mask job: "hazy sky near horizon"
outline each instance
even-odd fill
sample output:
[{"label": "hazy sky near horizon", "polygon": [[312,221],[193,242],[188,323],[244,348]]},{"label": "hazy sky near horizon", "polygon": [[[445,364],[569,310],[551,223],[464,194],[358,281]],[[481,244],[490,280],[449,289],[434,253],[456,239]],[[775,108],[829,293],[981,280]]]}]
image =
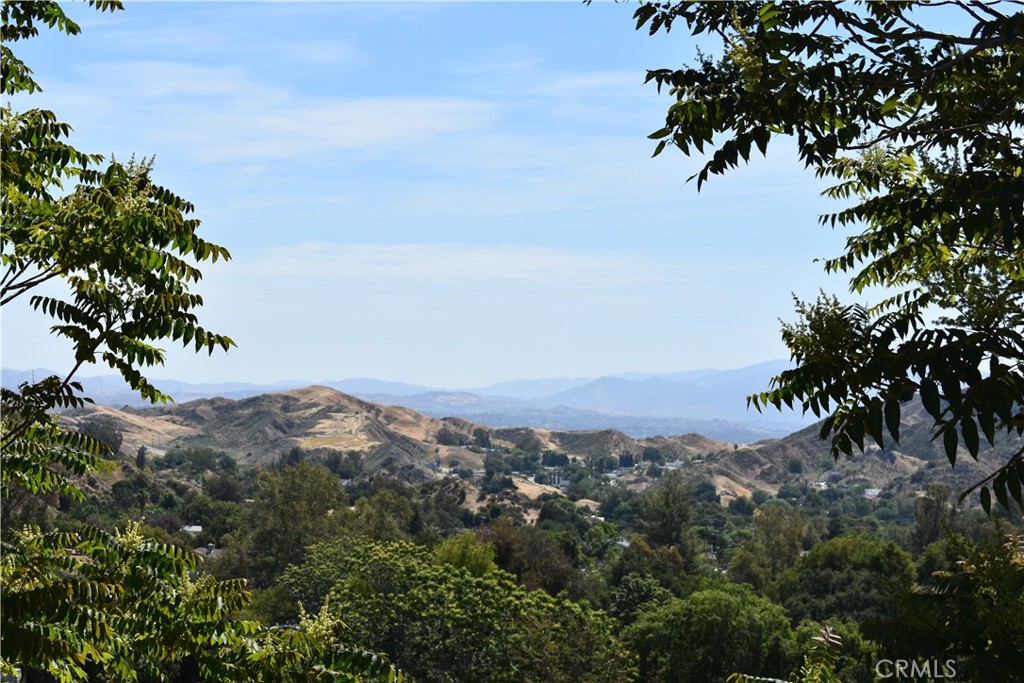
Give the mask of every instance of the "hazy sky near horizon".
[{"label": "hazy sky near horizon", "polygon": [[[50,108],[75,128],[73,143],[85,152],[156,155],[155,180],[195,203],[205,238],[230,248],[232,261],[203,266],[203,326],[233,336],[239,348],[211,357],[173,350],[152,376],[194,381],[280,381],[372,377],[438,386],[478,386],[506,379],[738,367],[788,355],[779,338],[779,319],[794,318],[791,294],[813,299],[819,288],[843,293],[845,280],[824,275],[815,259],[839,254],[845,236],[817,225],[817,216],[830,208],[812,171],[802,168],[790,143],[774,141],[767,156],[697,189],[684,181],[702,165],[671,150],[654,159],[648,134],[662,126],[670,97],[643,83],[647,68],[674,67],[694,58],[696,45],[684,30],[652,37],[633,29],[632,4],[522,3],[177,3],[129,3],[125,11],[105,15],[78,4],[66,7],[83,29],[75,38],[44,30],[40,38],[12,45],[45,90],[13,105]],[[3,366],[67,369],[71,354],[48,335],[45,317],[14,305],[3,311]],[[81,374],[107,374],[103,367],[88,367]]]}]

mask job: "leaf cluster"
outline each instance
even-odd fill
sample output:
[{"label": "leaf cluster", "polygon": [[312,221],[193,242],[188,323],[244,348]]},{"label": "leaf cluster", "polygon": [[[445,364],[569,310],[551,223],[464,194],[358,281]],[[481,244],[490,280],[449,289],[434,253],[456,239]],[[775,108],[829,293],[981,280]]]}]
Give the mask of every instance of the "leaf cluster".
[{"label": "leaf cluster", "polygon": [[[229,349],[235,342],[200,325],[196,312],[204,300],[190,290],[202,278],[197,264],[230,258],[226,249],[200,238],[192,204],[151,180],[152,160],[102,163],[102,156],[80,152],[67,142],[72,128],[47,110],[14,111],[8,102],[0,110],[0,305],[5,306],[26,295],[31,308],[55,320],[50,332],[72,343],[74,366],[63,377],[55,375],[2,393],[0,493],[6,504],[13,495],[58,493],[81,499],[75,478],[100,468],[110,448],[85,435],[60,429],[50,411],[81,406],[87,401],[73,375],[85,364],[102,362],[119,373],[133,389],[152,402],[169,400],[139,370],[164,362],[164,351],[155,343],[167,339],[198,350]],[[4,605],[0,627],[0,672],[6,677],[22,669],[45,673],[59,681],[123,681],[226,680],[254,682],[287,681],[402,681],[404,676],[381,656],[336,643],[306,630],[268,630],[230,616],[249,601],[244,582],[195,578],[196,560],[193,553],[146,538],[136,525],[112,534],[88,526],[74,533],[44,532],[33,526],[18,531],[5,524],[0,549],[0,574]],[[42,24],[72,36],[81,30],[54,1],[10,1],[0,6],[0,89],[6,96],[40,90],[29,68],[12,52],[11,44],[37,35]],[[36,293],[39,286],[52,282],[66,285],[66,297]],[[118,0],[91,0],[89,4],[102,11],[123,9]]]},{"label": "leaf cluster", "polygon": [[562,597],[554,598],[541,591],[529,591],[518,585],[513,576],[496,568],[476,576],[461,566],[436,561],[430,550],[405,542],[383,543],[354,538],[311,546],[302,565],[287,568],[280,583],[307,610],[329,605],[344,622],[343,636],[347,642],[357,642],[388,652],[402,668],[418,680],[443,681],[509,681],[530,680],[611,682],[630,680],[632,660],[613,633],[611,618]]},{"label": "leaf cluster", "polygon": [[[644,3],[634,12],[637,24],[653,33],[683,25],[695,35],[716,36],[723,42],[719,58],[704,56],[688,67],[648,71],[648,80],[674,97],[662,128],[651,134],[657,155],[671,144],[686,154],[707,151],[708,159],[694,176],[698,186],[748,160],[755,149],[765,155],[772,137],[794,137],[801,161],[835,183],[824,194],[849,206],[821,218],[825,225],[861,230],[847,238],[845,253],[825,261],[825,271],[849,274],[851,291],[863,295],[882,287],[889,293],[873,306],[843,305],[828,296],[796,307],[801,321],[782,330],[797,367],[778,376],[770,389],[747,399],[754,407],[796,405],[826,419],[821,436],[832,438],[833,454],[849,454],[869,436],[881,445],[885,430],[897,441],[901,407],[915,395],[922,399],[952,464],[960,446],[977,459],[982,435],[992,445],[998,432],[1024,434],[1024,142],[1024,14],[1018,3],[950,2],[939,5],[905,2],[849,4],[784,2],[710,3],[685,1]],[[1019,452],[976,487],[987,511],[993,494],[1002,505],[1021,498],[1024,453]],[[928,28],[953,10],[971,30],[960,32]]]}]

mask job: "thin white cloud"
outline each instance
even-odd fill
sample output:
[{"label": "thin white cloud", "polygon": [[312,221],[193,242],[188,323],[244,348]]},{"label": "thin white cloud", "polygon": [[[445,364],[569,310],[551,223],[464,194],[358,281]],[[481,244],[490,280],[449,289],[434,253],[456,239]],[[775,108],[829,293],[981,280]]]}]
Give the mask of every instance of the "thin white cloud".
[{"label": "thin white cloud", "polygon": [[[89,126],[109,125],[121,127],[116,121],[141,121],[139,128],[165,147],[168,142],[183,146],[191,158],[206,162],[264,162],[268,160],[294,159],[342,150],[373,154],[427,142],[441,136],[475,130],[487,126],[495,116],[495,105],[485,101],[453,97],[323,97],[303,96],[284,88],[257,82],[233,67],[213,67],[162,61],[145,61],[120,64],[95,64],[81,67],[82,80],[50,88],[46,98],[37,101],[60,111],[75,111],[76,121],[89,120]],[[117,117],[106,117],[116,111]]]},{"label": "thin white cloud", "polygon": [[652,96],[650,92],[642,90],[644,75],[634,70],[608,70],[604,71],[590,71],[548,76],[534,88],[534,93],[560,97],[585,95],[606,98],[612,93],[618,96],[625,94],[643,96],[649,100]]},{"label": "thin white cloud", "polygon": [[185,31],[180,25],[172,24],[162,25],[148,22],[129,12],[99,15],[93,11],[88,11],[77,20],[86,34],[103,31],[111,43],[124,49],[161,50],[172,50],[177,53],[190,53],[199,54],[216,53],[223,49],[225,37],[224,32],[211,25],[205,25],[201,22],[192,22]]},{"label": "thin white cloud", "polygon": [[189,145],[193,156],[201,161],[226,162],[245,160],[289,159],[338,150],[353,150],[365,153],[378,153],[428,141],[439,136],[482,127],[490,120],[493,109],[488,103],[448,98],[403,98],[329,99],[294,98],[287,103],[272,107],[241,105],[214,111],[207,107],[181,106],[166,113],[184,124],[167,122],[163,137]]},{"label": "thin white cloud", "polygon": [[261,100],[274,94],[274,90],[248,79],[240,68],[229,66],[209,66],[162,60],[146,60],[140,61],[116,63],[102,62],[81,66],[79,71],[89,79],[92,87],[105,83],[105,89],[115,96],[126,96],[135,101],[162,98],[228,96],[244,96],[248,99]]},{"label": "thin white cloud", "polygon": [[248,257],[239,257],[230,269],[233,277],[284,278],[312,278],[339,282],[405,284],[445,284],[470,285],[510,283],[523,285],[572,286],[611,288],[627,285],[652,284],[665,279],[669,270],[668,265],[647,257],[627,255],[614,255],[519,245],[477,245],[453,243],[341,244],[320,242],[274,247]]}]

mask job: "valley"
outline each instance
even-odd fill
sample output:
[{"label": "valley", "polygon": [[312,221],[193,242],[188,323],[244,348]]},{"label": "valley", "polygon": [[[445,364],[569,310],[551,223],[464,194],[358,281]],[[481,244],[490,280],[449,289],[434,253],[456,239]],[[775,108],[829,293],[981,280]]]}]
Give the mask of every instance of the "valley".
[{"label": "valley", "polygon": [[[243,467],[265,466],[296,447],[314,458],[329,452],[360,453],[366,472],[381,471],[410,483],[421,483],[467,468],[482,474],[487,454],[527,453],[529,469],[514,475],[522,481],[546,472],[541,460],[544,453],[562,456],[614,481],[642,489],[657,479],[649,474],[667,470],[681,472],[688,481],[712,480],[723,504],[758,489],[775,495],[783,485],[855,488],[889,494],[913,495],[936,483],[958,491],[988,474],[984,466],[963,453],[955,468],[950,468],[940,447],[930,439],[926,417],[919,408],[907,411],[901,444],[883,449],[874,444],[854,457],[833,458],[814,425],[780,439],[768,439],[750,444],[728,443],[694,433],[636,439],[614,429],[569,431],[523,427],[491,427],[458,417],[435,418],[405,407],[372,403],[327,387],[314,386],[234,400],[225,398],[199,399],[173,406],[146,408],[97,406],[65,413],[61,419],[69,428],[79,428],[93,421],[105,421],[123,434],[122,453],[129,454],[144,446],[156,458],[172,450],[199,448],[226,453]],[[995,462],[1015,447],[1010,443],[986,456]]]}]

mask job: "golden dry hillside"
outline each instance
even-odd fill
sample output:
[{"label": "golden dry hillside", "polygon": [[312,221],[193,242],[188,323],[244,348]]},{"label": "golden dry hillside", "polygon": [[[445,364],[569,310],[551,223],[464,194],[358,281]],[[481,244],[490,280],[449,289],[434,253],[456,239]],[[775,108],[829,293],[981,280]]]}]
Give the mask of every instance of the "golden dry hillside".
[{"label": "golden dry hillside", "polygon": [[482,469],[486,452],[519,449],[536,452],[553,451],[583,462],[626,456],[643,465],[638,472],[620,473],[619,482],[632,488],[644,488],[652,482],[644,473],[649,459],[683,470],[687,478],[711,481],[724,502],[758,488],[774,493],[785,483],[811,483],[819,485],[858,485],[881,489],[893,485],[904,492],[922,489],[925,482],[942,482],[960,490],[985,475],[985,469],[965,456],[952,470],[940,450],[929,438],[927,426],[914,411],[908,411],[902,445],[883,449],[873,446],[855,458],[832,459],[826,443],[819,440],[814,426],[784,438],[747,445],[728,444],[695,434],[634,439],[616,430],[562,431],[528,428],[492,428],[460,418],[432,418],[405,407],[377,405],[325,387],[314,386],[238,400],[219,398],[197,400],[178,405],[140,409],[93,406],[61,416],[70,427],[101,419],[113,423],[123,436],[122,453],[131,455],[142,444],[156,457],[175,448],[204,447],[222,451],[248,465],[269,462],[297,447],[307,451],[360,452],[368,471],[385,471],[413,483],[439,477],[437,466]]}]

